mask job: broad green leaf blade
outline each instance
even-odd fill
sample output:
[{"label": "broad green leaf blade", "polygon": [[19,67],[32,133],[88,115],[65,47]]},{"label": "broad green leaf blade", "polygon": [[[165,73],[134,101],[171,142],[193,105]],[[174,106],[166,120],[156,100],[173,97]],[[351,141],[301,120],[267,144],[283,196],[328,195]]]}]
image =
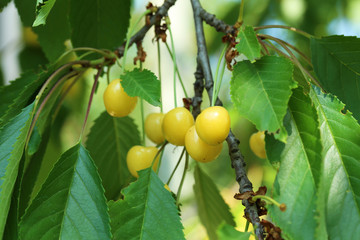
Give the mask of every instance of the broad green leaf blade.
[{"label": "broad green leaf blade", "polygon": [[[25,210],[28,206],[31,201],[32,192],[33,192],[35,184],[38,179],[38,177],[41,167],[47,146],[50,139],[50,133],[51,127],[49,125],[41,137],[40,144],[37,149],[36,153],[31,156],[28,156],[30,162],[26,162],[26,167],[22,177],[20,197],[18,213],[22,217],[25,212]],[[29,148],[31,140],[30,141],[28,147]]]},{"label": "broad green leaf blade", "polygon": [[71,39],[74,47],[86,47],[103,48],[112,50],[116,47],[121,46],[126,37],[127,28],[129,24],[131,0],[114,1],[112,0],[104,0],[100,1],[96,0],[71,0],[70,22],[72,30],[72,34]]},{"label": "broad green leaf blade", "polygon": [[134,179],[127,168],[126,157],[127,153],[132,146],[136,145],[140,145],[140,138],[138,129],[134,122],[130,117],[116,118],[111,117],[107,112],[103,112],[95,121],[94,125],[91,129],[86,145],[98,169],[105,191],[105,195],[108,200],[116,200],[119,196],[121,189],[128,184]]},{"label": "broad green leaf blade", "polygon": [[20,239],[111,239],[109,219],[106,202],[104,195],[104,191],[101,185],[101,181],[94,164],[87,150],[81,144],[77,144],[63,154],[54,167],[40,191],[33,201],[23,217],[20,224]]},{"label": "broad green leaf blade", "polygon": [[216,232],[219,240],[249,240],[249,238],[251,234],[250,232],[240,232],[236,230],[233,226],[224,223],[220,225]]},{"label": "broad green leaf blade", "polygon": [[50,14],[47,18],[46,25],[39,26],[33,29],[38,35],[38,39],[41,46],[48,60],[52,63],[56,61],[66,50],[66,46],[65,44],[66,40],[70,39],[70,25],[68,17],[69,13],[69,0],[54,1],[54,0],[47,0],[55,2]]},{"label": "broad green leaf blade", "polygon": [[0,13],[3,9],[3,8],[7,6],[7,4],[12,0],[0,0]]},{"label": "broad green leaf blade", "polygon": [[335,95],[343,102],[345,103],[347,108],[353,113],[355,118],[360,122],[360,42],[360,38],[340,36],[331,36],[318,39],[313,37],[311,40],[312,62],[314,66],[314,69],[323,88]]},{"label": "broad green leaf blade", "polygon": [[[325,221],[327,231],[329,239],[356,239],[360,234],[360,127],[349,111],[343,113],[344,104],[331,94],[324,94],[318,88],[314,87],[310,93],[318,113],[320,126],[321,139],[323,146],[323,159],[319,192],[318,210],[321,217],[326,219],[319,219]],[[324,227],[320,230],[324,231]]]},{"label": "broad green leaf blade", "polygon": [[36,16],[35,13],[36,5],[36,1],[34,0],[28,1],[30,0],[14,0],[14,2],[20,16],[23,26],[27,27],[32,26],[33,22],[34,21]]},{"label": "broad green leaf blade", "polygon": [[33,110],[34,104],[30,104],[30,105],[23,109],[17,116],[10,120],[7,124],[0,128],[0,236],[2,236],[4,229],[9,208],[13,189],[17,176],[19,163],[22,156],[25,143],[25,139],[28,133],[31,121],[31,114]]},{"label": "broad green leaf blade", "polygon": [[151,168],[139,171],[139,176],[138,180],[130,184],[127,188],[123,189],[124,200],[109,203],[109,212],[111,219],[111,225],[114,238],[123,240],[132,239],[156,240],[157,239],[184,239],[183,228],[175,201],[170,192],[166,190],[162,182]]},{"label": "broad green leaf blade", "polygon": [[[316,208],[316,188],[319,183],[319,176],[321,160],[321,152],[322,148],[320,140],[320,132],[318,128],[317,114],[309,96],[304,95],[302,88],[293,89],[293,94],[289,102],[289,112],[285,122],[285,126],[289,134],[288,138],[283,150],[280,154],[267,154],[280,160],[280,167],[274,184],[273,197],[276,201],[286,204],[287,208],[285,212],[281,212],[277,206],[269,204],[268,208],[271,218],[281,229],[283,234],[289,239],[300,240],[314,239],[316,224],[315,216]],[[267,138],[266,147],[268,152],[279,147],[275,145],[284,145],[284,143]]]},{"label": "broad green leaf blade", "polygon": [[217,187],[211,178],[204,173],[197,164],[194,172],[194,176],[195,180],[194,189],[198,210],[201,222],[205,227],[207,231],[208,235],[211,240],[217,239],[216,231],[219,226],[223,221],[231,226],[235,226],[235,222],[228,206],[223,199],[219,192]]},{"label": "broad green leaf blade", "polygon": [[45,68],[48,63],[48,61],[43,51],[40,47],[25,46],[19,54],[19,60],[21,69],[23,72],[31,70],[34,72],[37,72]]},{"label": "broad green leaf blade", "polygon": [[[38,78],[38,76],[32,72],[27,72],[23,74],[19,77],[19,78],[13,81],[8,85],[2,86],[0,88],[0,114],[1,118],[3,117],[6,112],[10,107],[9,107],[17,97],[23,93],[24,93],[24,86],[28,86],[32,83],[35,82]],[[16,115],[15,113],[8,117],[11,119],[12,117]],[[2,121],[0,119],[0,126]],[[28,93],[32,95],[34,93]],[[18,111],[21,111],[21,107],[20,105],[20,110]]]},{"label": "broad green leaf blade", "polygon": [[33,27],[35,27],[43,24],[44,26],[46,23],[46,19],[48,16],[56,1],[57,0],[37,0],[36,14],[36,18],[33,24]]},{"label": "broad green leaf blade", "polygon": [[286,113],[287,108],[287,104],[291,95],[291,89],[295,88],[297,84],[292,80],[293,66],[291,62],[285,58],[273,56],[266,56],[254,63],[247,61],[240,62],[235,65],[231,81],[231,97],[234,104],[239,113],[255,124],[258,130],[267,130],[271,133],[277,133],[280,129],[280,133],[274,136],[285,143],[287,134],[283,124],[283,119]]},{"label": "broad green leaf blade", "polygon": [[248,59],[248,60],[252,62],[261,57],[261,46],[257,39],[256,34],[252,27],[250,26],[246,26],[245,28],[241,29],[238,35],[238,39],[239,37],[240,39],[239,43],[236,46],[237,51],[240,53],[244,54]]},{"label": "broad green leaf blade", "polygon": [[129,72],[125,72],[125,74],[121,76],[121,83],[126,93],[130,96],[138,96],[142,98],[151,104],[155,106],[161,106],[160,97],[160,82],[157,78],[154,73],[149,70],[145,69],[141,71],[141,70],[136,68]]}]

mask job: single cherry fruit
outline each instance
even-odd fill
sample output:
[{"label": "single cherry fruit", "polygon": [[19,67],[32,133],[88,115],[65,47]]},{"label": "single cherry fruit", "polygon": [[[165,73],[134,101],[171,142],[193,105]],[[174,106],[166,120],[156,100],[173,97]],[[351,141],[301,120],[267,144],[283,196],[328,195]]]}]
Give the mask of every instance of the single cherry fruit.
[{"label": "single cherry fruit", "polygon": [[164,115],[163,113],[152,113],[148,115],[145,121],[145,132],[147,136],[150,140],[156,144],[160,144],[160,143],[164,142],[165,139],[162,130],[162,126]]},{"label": "single cherry fruit", "polygon": [[186,108],[182,107],[177,107],[168,112],[164,117],[162,127],[163,133],[165,137],[165,139],[171,143],[172,144],[178,146],[184,146],[185,144],[185,136],[189,128],[194,125],[194,120],[192,115]]},{"label": "single cherry fruit", "polygon": [[119,79],[115,79],[108,85],[104,93],[103,98],[105,107],[107,111],[111,116],[116,117],[123,117],[129,115],[134,109],[136,105],[137,101],[137,97],[131,97],[126,93],[121,85],[121,80]]},{"label": "single cherry fruit", "polygon": [[[127,160],[126,158],[128,168],[131,174],[135,177],[139,177],[138,172],[139,171],[146,168],[150,167],[158,151],[159,150],[155,147],[146,147],[135,145],[137,146],[134,146],[128,151],[127,156]],[[157,157],[153,166],[153,170],[156,171],[160,155],[160,153]]]},{"label": "single cherry fruit", "polygon": [[196,125],[196,131],[201,139],[206,143],[210,145],[217,145],[223,142],[227,137],[229,133],[230,129],[230,117],[227,110],[223,107],[219,106],[214,106],[206,109],[200,113],[196,120],[195,127]]},{"label": "single cherry fruit", "polygon": [[250,141],[250,147],[254,154],[260,158],[264,159],[266,158],[265,143],[265,136],[264,131],[258,131],[260,132],[253,133],[250,138],[249,143]]},{"label": "single cherry fruit", "polygon": [[203,163],[209,162],[217,158],[221,152],[223,144],[221,143],[217,145],[210,145],[201,140],[196,131],[196,130],[195,126],[192,126],[187,132],[185,139],[185,146],[187,151],[191,157],[195,160],[199,162],[205,162]]}]

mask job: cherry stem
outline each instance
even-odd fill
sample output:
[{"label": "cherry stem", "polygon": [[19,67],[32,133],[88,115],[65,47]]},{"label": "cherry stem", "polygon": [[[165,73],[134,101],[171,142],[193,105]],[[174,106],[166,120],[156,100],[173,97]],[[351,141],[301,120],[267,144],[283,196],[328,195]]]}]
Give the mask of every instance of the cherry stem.
[{"label": "cherry stem", "polygon": [[308,33],[301,30],[297,29],[293,27],[280,25],[266,25],[264,26],[254,27],[254,31],[262,30],[264,29],[277,28],[286,29],[297,33],[300,34],[309,39],[313,37],[314,37],[314,36]]},{"label": "cherry stem", "polygon": [[243,23],[243,19],[244,5],[245,0],[241,0],[241,3],[239,12],[239,16],[237,22],[241,25]]},{"label": "cherry stem", "polygon": [[90,95],[89,100],[85,117],[84,121],[80,135],[80,139],[81,141],[84,132],[88,117],[90,110],[93,97],[94,96],[98,81],[99,78],[103,70],[103,66],[101,66],[98,70],[98,71],[95,77],[94,76],[94,81],[92,89]]},{"label": "cherry stem", "polygon": [[156,171],[157,175],[158,173],[162,162],[162,158],[164,154],[164,151],[161,151],[158,165]]},{"label": "cherry stem", "polygon": [[174,175],[174,174],[176,171],[182,159],[184,154],[185,154],[186,149],[185,146],[178,160],[176,165],[169,178],[167,182],[167,185],[169,185],[170,181],[171,183],[172,178]]},{"label": "cherry stem", "polygon": [[279,44],[290,56],[293,63],[298,66],[304,76],[305,79],[307,79],[306,75],[308,75],[311,79],[313,83],[322,89],[323,89],[318,81],[305,69],[292,52],[286,45],[283,40],[273,37],[269,35],[263,34],[258,34],[258,36],[259,36],[266,39],[272,40]]},{"label": "cherry stem", "polygon": [[174,104],[176,109],[177,105],[177,100],[176,83],[176,69],[177,69],[175,49],[173,37],[170,25],[171,24],[167,23],[167,27],[169,31],[171,43],[172,51],[173,55],[172,53],[173,67],[174,67],[173,72],[173,83],[174,99]]},{"label": "cherry stem", "polygon": [[71,81],[70,85],[66,88],[61,96],[53,115],[53,119],[52,121],[56,120],[55,119],[65,98],[75,84],[83,75],[85,71],[81,71],[78,76]]},{"label": "cherry stem", "polygon": [[137,20],[133,27],[131,28],[130,28],[127,34],[125,48],[124,47],[123,61],[121,73],[123,73],[125,67],[127,54],[130,41],[131,36],[132,36],[136,26],[137,26],[143,17],[152,12],[150,11],[152,10],[146,10]]},{"label": "cherry stem", "polygon": [[[183,90],[185,97],[188,98],[188,95],[186,90],[182,79],[180,73],[179,69],[176,63],[176,69],[177,75],[178,77]],[[166,42],[165,44],[166,46],[171,58],[173,57],[172,53],[168,44]]]},{"label": "cherry stem", "polygon": [[186,151],[185,164],[182,177],[180,183],[177,193],[176,205],[178,206],[179,205],[180,197],[181,192],[185,178],[188,167],[189,161],[189,155]]},{"label": "cherry stem", "polygon": [[227,47],[227,45],[225,45],[222,51],[218,61],[215,76],[213,88],[213,92],[212,97],[211,106],[214,106],[217,98],[217,94],[219,91],[220,87],[217,82],[218,80],[218,73],[220,68],[221,62],[225,54]]},{"label": "cherry stem", "polygon": [[165,141],[157,152],[152,161],[151,168],[152,168],[155,163],[156,158],[158,157],[161,152],[163,152],[164,149],[168,143],[168,141]]},{"label": "cherry stem", "polygon": [[[62,83],[66,80],[80,73],[73,71],[71,72],[70,72],[65,75],[56,82],[49,92],[45,97],[37,110],[35,115],[30,126],[26,141],[26,148],[29,141],[34,128],[37,121],[45,105],[48,101],[52,95],[59,86]],[[35,111],[35,106],[34,109]]]},{"label": "cherry stem", "polygon": [[157,41],[157,47],[158,63],[158,75],[160,83],[160,102],[161,100],[160,110],[161,114],[163,112],[163,108],[162,103],[163,105],[162,95],[162,91],[161,89],[162,85],[161,68],[161,56],[160,47],[159,38]]}]

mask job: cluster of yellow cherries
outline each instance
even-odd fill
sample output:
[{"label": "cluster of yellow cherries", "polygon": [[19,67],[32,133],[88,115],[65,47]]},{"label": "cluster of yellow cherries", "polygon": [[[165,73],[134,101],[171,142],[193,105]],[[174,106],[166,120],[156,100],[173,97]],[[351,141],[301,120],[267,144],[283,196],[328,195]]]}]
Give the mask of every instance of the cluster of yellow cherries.
[{"label": "cluster of yellow cherries", "polygon": [[[166,140],[170,143],[177,146],[185,146],[188,153],[196,161],[205,163],[213,160],[217,158],[221,152],[224,140],[227,138],[230,130],[230,117],[227,110],[220,106],[214,106],[206,109],[200,113],[195,122],[193,117],[189,110],[183,107],[177,107],[165,114],[161,113],[152,113],[147,116],[144,126],[147,137],[156,144],[161,144]],[[109,84],[104,93],[103,97],[106,110],[112,117],[124,117],[131,113],[135,108],[137,101],[137,97],[129,97],[121,85],[121,79],[115,79]],[[129,171],[134,177],[138,177],[137,171],[150,167],[154,160],[153,168],[155,172],[159,159],[159,153],[155,160],[154,159],[158,150],[156,147],[146,147],[137,145],[132,147],[127,154],[127,163]],[[259,132],[250,137],[250,147],[258,157],[266,158],[264,144],[264,132]]]}]

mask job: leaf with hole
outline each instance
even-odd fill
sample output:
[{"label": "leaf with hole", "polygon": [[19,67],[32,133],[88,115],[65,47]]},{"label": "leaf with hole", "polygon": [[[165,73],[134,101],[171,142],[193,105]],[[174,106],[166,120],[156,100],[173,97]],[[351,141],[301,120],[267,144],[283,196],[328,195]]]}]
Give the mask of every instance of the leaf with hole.
[{"label": "leaf with hole", "polygon": [[[268,157],[271,161],[280,160],[280,166],[276,178],[272,197],[280,203],[285,203],[287,207],[285,212],[282,212],[276,205],[268,205],[269,214],[275,224],[281,228],[283,235],[290,239],[313,239],[317,223],[315,218],[316,206],[316,191],[319,184],[321,159],[321,152],[322,148],[320,140],[320,132],[318,128],[317,113],[313,105],[309,96],[305,95],[302,88],[293,89],[293,94],[289,102],[289,110],[284,122],[289,135],[286,144],[276,140],[271,136],[266,136],[266,148]],[[280,147],[283,151],[277,151]]]},{"label": "leaf with hole", "polygon": [[311,98],[317,110],[319,121],[321,140],[323,146],[322,155],[322,162],[320,172],[320,180],[317,205],[319,214],[320,229],[321,235],[317,234],[318,237],[323,236],[327,233],[329,239],[356,239],[360,234],[360,126],[356,120],[349,111],[344,110],[344,104],[334,96],[330,94],[323,94],[319,88],[315,87],[310,92]]}]

